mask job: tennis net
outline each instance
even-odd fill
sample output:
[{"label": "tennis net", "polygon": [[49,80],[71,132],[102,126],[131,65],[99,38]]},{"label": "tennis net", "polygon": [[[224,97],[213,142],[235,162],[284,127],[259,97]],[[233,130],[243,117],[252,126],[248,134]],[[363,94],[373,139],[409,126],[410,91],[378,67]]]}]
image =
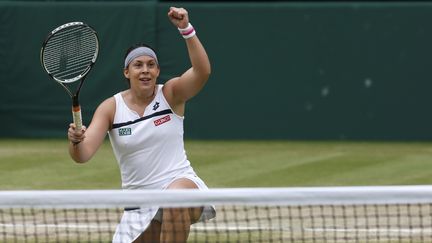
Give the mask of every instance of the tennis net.
[{"label": "tennis net", "polygon": [[[298,188],[258,188],[212,189],[208,191],[186,190],[172,190],[166,191],[142,190],[125,191],[111,190],[55,191],[0,191],[0,242],[111,242],[124,213],[131,211],[140,212],[125,222],[139,228],[140,218],[146,217],[150,214],[144,210],[163,208],[163,225],[168,217],[164,217],[171,208],[198,208],[210,205],[216,207],[216,218],[196,223],[191,226],[187,242],[432,242],[432,186],[371,186],[369,187],[320,187]],[[128,232],[119,232],[120,236]],[[185,218],[180,217],[179,222]]]}]

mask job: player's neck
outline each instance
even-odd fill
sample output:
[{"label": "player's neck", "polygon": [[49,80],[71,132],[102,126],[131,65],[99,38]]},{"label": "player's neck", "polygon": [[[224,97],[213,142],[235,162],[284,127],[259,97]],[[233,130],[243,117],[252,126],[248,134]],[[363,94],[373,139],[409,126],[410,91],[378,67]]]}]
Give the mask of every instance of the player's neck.
[{"label": "player's neck", "polygon": [[142,106],[140,105],[146,106],[154,99],[156,92],[156,87],[153,87],[155,88],[149,91],[151,92],[144,92],[140,91],[140,92],[132,90],[131,88],[130,92],[130,101],[135,104]]}]

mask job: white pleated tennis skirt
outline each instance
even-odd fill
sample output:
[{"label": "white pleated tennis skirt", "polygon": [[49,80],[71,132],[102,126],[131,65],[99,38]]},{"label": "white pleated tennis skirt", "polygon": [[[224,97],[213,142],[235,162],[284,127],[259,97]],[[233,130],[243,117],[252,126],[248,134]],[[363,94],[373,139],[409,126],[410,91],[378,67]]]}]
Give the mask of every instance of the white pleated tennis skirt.
[{"label": "white pleated tennis skirt", "polygon": [[[131,243],[141,235],[147,228],[150,224],[153,219],[161,221],[161,217],[158,206],[152,206],[150,207],[140,207],[139,209],[129,210],[125,210],[113,236],[113,243]],[[184,178],[188,179],[192,181],[197,185],[200,190],[208,190],[207,185],[193,172],[191,173],[190,172],[183,174],[179,175],[172,179],[166,181],[162,183],[160,188],[166,189],[171,183],[178,179]],[[216,216],[215,206],[205,206],[198,222],[203,222],[213,218]]]}]

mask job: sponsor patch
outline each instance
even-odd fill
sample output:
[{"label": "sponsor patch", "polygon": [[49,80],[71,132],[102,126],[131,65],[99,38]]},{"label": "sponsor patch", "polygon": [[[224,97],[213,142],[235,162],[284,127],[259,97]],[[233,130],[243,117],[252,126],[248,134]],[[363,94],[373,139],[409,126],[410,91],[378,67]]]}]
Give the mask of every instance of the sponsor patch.
[{"label": "sponsor patch", "polygon": [[154,107],[153,105],[153,109],[154,111],[158,109],[159,107],[159,102],[155,102]]},{"label": "sponsor patch", "polygon": [[166,115],[168,116],[165,116],[161,118],[154,121],[155,126],[158,126],[171,120],[170,117],[170,115]]},{"label": "sponsor patch", "polygon": [[131,128],[119,128],[118,133],[119,131],[119,136],[126,136],[131,135]]}]

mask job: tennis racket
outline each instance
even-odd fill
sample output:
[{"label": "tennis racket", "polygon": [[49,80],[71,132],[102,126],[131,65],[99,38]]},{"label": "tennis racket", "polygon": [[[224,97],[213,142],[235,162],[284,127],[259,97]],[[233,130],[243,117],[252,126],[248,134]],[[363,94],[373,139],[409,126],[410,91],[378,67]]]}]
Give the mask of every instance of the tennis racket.
[{"label": "tennis racket", "polygon": [[[79,101],[79,94],[85,78],[95,63],[98,55],[99,47],[99,43],[96,31],[84,23],[80,22],[71,22],[62,25],[50,32],[43,43],[40,54],[41,63],[43,68],[52,79],[56,81],[65,89],[72,99],[72,114],[76,129],[82,130],[82,122],[81,109]],[[71,89],[75,86],[75,92]]]}]

